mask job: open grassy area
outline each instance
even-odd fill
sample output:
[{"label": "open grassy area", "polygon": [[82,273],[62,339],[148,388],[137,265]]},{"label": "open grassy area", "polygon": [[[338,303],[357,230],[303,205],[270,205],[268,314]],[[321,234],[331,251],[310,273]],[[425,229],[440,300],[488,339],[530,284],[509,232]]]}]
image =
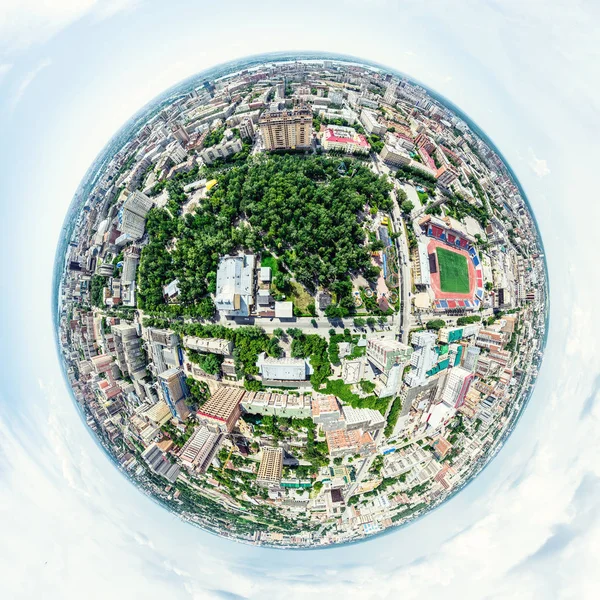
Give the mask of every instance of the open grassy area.
[{"label": "open grassy area", "polygon": [[469,272],[466,257],[453,251],[438,247],[436,250],[440,274],[440,284],[442,292],[459,293],[468,293],[470,288],[469,283]]},{"label": "open grassy area", "polygon": [[293,301],[295,307],[304,313],[309,314],[308,308],[309,304],[314,303],[314,299],[306,290],[302,285],[295,281],[291,281],[290,284],[292,291],[289,299]]},{"label": "open grassy area", "polygon": [[417,190],[417,193],[420,201],[422,205],[426,205],[429,199],[429,194],[428,196],[427,192],[424,192]]}]

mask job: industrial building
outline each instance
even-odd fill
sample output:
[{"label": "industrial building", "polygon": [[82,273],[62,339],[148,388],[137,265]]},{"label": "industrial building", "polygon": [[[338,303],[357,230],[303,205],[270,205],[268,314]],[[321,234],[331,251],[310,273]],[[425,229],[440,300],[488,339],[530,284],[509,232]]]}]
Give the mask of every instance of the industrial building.
[{"label": "industrial building", "polygon": [[256,259],[254,255],[231,256],[227,255],[221,258],[217,271],[215,305],[220,314],[227,317],[248,316],[253,308],[254,304],[255,274]]},{"label": "industrial building", "polygon": [[305,359],[287,357],[279,358],[269,357],[265,353],[261,353],[257,362],[257,366],[262,377],[263,383],[267,385],[271,384],[284,385],[282,384],[296,385],[300,384],[306,380],[311,370]]}]

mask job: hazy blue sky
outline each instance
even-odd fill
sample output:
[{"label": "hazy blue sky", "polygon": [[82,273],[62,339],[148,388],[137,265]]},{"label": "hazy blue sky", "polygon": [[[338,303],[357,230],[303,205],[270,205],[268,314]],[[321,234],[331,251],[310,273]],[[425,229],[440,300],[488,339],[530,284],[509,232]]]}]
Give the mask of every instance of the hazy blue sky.
[{"label": "hazy blue sky", "polygon": [[[0,6],[0,242],[2,251],[0,429],[0,598],[310,598],[338,594],[345,598],[428,598],[440,592],[446,598],[595,598],[600,580],[597,563],[600,546],[599,326],[596,306],[600,298],[597,266],[600,223],[595,177],[599,161],[600,95],[598,5],[590,1],[447,1],[251,2],[144,2],[132,0],[3,0]],[[552,308],[550,337],[540,379],[530,406],[500,456],[468,489],[426,518],[402,530],[355,546],[306,553],[258,549],[216,538],[187,525],[146,498],[113,468],[81,423],[60,376],[54,345],[50,309],[51,279],[55,246],[68,204],[86,169],[114,132],[149,99],[185,77],[220,62],[258,52],[297,49],[349,53],[392,66],[420,80],[452,100],[482,127],[510,161],[528,194],[542,231],[550,269]]]}]

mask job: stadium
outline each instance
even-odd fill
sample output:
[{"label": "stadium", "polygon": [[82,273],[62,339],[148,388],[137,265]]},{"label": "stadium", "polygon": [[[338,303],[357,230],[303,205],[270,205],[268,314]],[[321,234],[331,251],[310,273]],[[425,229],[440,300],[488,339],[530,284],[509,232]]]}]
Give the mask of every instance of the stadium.
[{"label": "stadium", "polygon": [[483,276],[481,264],[471,237],[455,227],[450,219],[437,218],[427,215],[419,223],[425,236],[430,239],[425,243],[421,243],[419,248],[420,278],[416,283],[428,286],[433,296],[433,306],[440,311],[467,311],[479,309],[483,298]]}]

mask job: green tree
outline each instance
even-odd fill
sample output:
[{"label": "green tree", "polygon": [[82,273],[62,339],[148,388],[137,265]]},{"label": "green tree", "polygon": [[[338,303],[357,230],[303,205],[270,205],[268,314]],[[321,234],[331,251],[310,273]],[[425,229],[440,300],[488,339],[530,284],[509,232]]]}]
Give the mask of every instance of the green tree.
[{"label": "green tree", "polygon": [[436,330],[438,330],[442,328],[446,325],[445,321],[441,319],[435,319],[427,322],[426,325],[427,329]]},{"label": "green tree", "polygon": [[401,203],[400,207],[403,213],[408,214],[410,214],[414,208],[414,204],[411,200],[406,200]]}]

